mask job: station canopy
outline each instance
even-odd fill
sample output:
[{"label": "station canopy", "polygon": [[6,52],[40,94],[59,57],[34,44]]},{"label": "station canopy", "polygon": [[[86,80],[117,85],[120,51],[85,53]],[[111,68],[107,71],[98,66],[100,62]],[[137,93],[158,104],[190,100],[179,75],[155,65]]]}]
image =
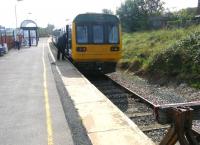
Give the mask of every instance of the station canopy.
[{"label": "station canopy", "polygon": [[23,28],[32,27],[36,27],[37,29],[37,24],[32,20],[24,20],[21,24],[21,26],[19,27]]},{"label": "station canopy", "polygon": [[23,39],[22,43],[24,46],[28,46],[37,45],[38,43],[39,38],[38,33],[38,27],[36,23],[32,20],[25,20],[21,23],[20,28],[23,32]]}]

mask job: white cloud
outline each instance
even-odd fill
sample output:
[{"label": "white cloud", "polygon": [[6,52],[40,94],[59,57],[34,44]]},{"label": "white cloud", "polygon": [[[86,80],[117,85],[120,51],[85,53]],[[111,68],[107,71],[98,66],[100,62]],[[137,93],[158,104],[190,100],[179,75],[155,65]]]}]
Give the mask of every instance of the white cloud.
[{"label": "white cloud", "polygon": [[198,0],[164,0],[165,4],[165,7],[167,7],[173,10],[178,10],[183,8],[192,7],[197,7]]},{"label": "white cloud", "polygon": [[[49,23],[53,24],[57,26],[62,26],[66,23],[66,19],[70,19],[72,20],[76,15],[80,13],[91,12],[100,12],[104,8],[110,9],[115,12],[116,8],[120,6],[121,2],[125,1],[123,0],[24,0],[20,2],[17,2],[17,0],[1,0],[0,17],[0,25],[3,25],[7,27],[15,27],[15,12],[14,8],[16,3],[17,8],[17,12],[18,24],[19,27],[20,22],[25,19],[30,19],[35,20],[38,25],[44,27]],[[194,7],[198,4],[197,3],[198,0],[162,0],[166,2],[166,7],[173,9],[174,6],[178,9],[188,7]],[[32,13],[33,14],[28,14],[28,13]]]}]

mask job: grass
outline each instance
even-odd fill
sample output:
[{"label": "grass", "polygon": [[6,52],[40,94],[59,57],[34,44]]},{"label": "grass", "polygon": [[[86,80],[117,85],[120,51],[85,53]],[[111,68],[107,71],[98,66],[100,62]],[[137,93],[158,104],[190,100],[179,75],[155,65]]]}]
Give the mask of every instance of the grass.
[{"label": "grass", "polygon": [[[148,70],[153,70],[152,67],[154,67],[152,63],[155,62],[155,59],[158,55],[166,53],[171,47],[175,47],[179,45],[180,44],[176,44],[181,40],[183,40],[189,36],[196,32],[200,32],[200,25],[195,25],[185,28],[176,28],[168,30],[169,29],[165,29],[153,31],[138,32],[132,33],[124,33],[123,36],[123,53],[122,58],[119,62],[119,67],[134,72],[147,73],[150,71]],[[199,84],[195,83],[190,85],[195,86],[199,86]],[[169,60],[169,56],[165,58]],[[179,74],[180,77],[183,74]],[[163,75],[167,73],[163,73],[162,75]]]}]

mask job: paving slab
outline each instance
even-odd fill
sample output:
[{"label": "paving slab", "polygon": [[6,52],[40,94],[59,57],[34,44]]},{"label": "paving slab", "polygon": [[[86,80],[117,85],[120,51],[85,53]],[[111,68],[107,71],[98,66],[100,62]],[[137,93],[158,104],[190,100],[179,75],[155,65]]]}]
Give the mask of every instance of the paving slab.
[{"label": "paving slab", "polygon": [[[0,145],[46,145],[50,144],[49,137],[52,138],[53,141],[51,145],[74,145],[69,127],[65,117],[63,110],[56,87],[51,69],[49,60],[47,55],[48,53],[48,47],[47,39],[43,39],[41,38],[37,47],[23,48],[19,50],[12,49],[9,53],[0,58],[0,118]],[[46,81],[44,81],[44,70],[43,59],[45,64],[46,72]],[[47,124],[50,124],[50,129],[52,132],[51,136],[49,136],[48,128]],[[51,123],[47,122],[47,118],[51,119]],[[46,101],[45,97],[46,95],[49,101]],[[49,109],[49,113],[47,116],[47,110],[45,109]],[[45,82],[46,86],[44,88],[44,82]],[[47,105],[48,103],[48,107],[44,107]]]},{"label": "paving slab", "polygon": [[109,100],[94,86],[82,75],[78,71],[78,70],[73,68],[73,65],[68,61],[63,62],[56,62],[57,66],[57,70],[60,74],[61,80],[62,80],[68,95],[71,99],[77,111],[91,141],[93,145],[109,145],[113,144],[118,145],[140,145],[138,144],[147,145],[156,145],[126,116]]},{"label": "paving slab", "polygon": [[149,139],[144,137],[142,133],[141,135],[140,132],[136,132],[130,129],[119,129],[115,130],[109,130],[101,132],[98,132],[90,133],[89,136],[91,140],[92,144],[97,145],[153,145],[153,144]]},{"label": "paving slab", "polygon": [[[68,91],[68,92],[70,96],[73,96],[72,100],[73,100],[75,104],[89,103],[92,102],[101,101],[105,101],[106,99],[107,98],[97,96],[97,94],[96,96],[97,90],[91,88],[94,88],[90,85],[85,84],[83,87],[81,84],[81,87],[76,85],[69,86],[65,86]],[[88,90],[90,90],[91,91],[93,95],[89,94],[91,93],[88,94]],[[71,83],[70,81],[69,83]],[[103,94],[102,95],[103,97]]]}]

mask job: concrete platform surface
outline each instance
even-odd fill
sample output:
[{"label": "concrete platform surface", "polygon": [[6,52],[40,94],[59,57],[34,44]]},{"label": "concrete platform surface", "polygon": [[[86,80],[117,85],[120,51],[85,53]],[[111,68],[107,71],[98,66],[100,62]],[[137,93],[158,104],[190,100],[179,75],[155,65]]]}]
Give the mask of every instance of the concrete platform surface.
[{"label": "concrete platform surface", "polygon": [[0,57],[0,145],[74,145],[71,133],[65,118],[65,115],[59,98],[54,79],[47,54],[48,54],[47,39],[40,39],[38,47],[23,48],[19,51],[14,49],[10,51],[6,56]]},{"label": "concrete platform surface", "polygon": [[134,145],[154,145],[154,143],[126,116],[109,100],[94,86],[76,70],[70,62],[66,61],[56,61],[57,69],[63,82],[67,92],[70,98],[72,99],[84,126],[91,141],[93,145]]}]

